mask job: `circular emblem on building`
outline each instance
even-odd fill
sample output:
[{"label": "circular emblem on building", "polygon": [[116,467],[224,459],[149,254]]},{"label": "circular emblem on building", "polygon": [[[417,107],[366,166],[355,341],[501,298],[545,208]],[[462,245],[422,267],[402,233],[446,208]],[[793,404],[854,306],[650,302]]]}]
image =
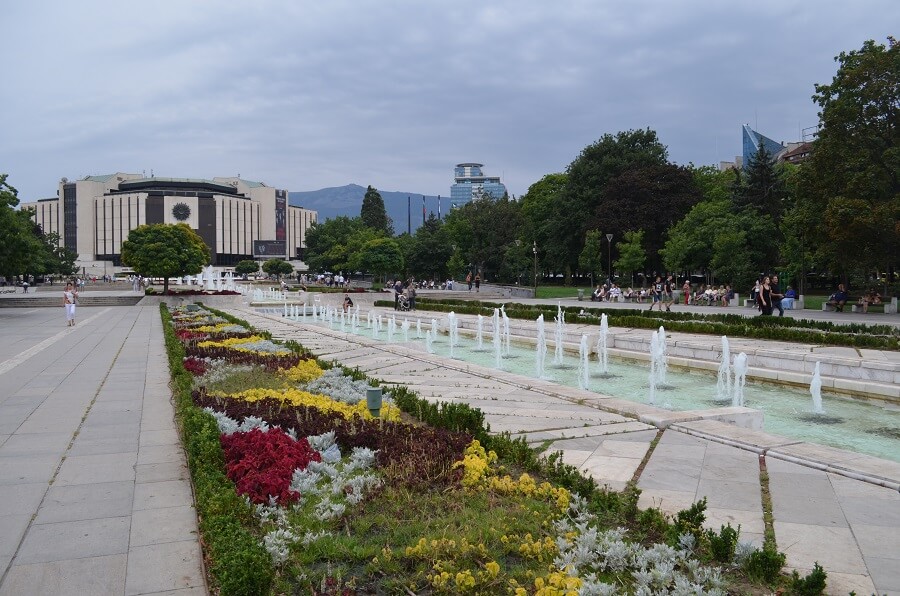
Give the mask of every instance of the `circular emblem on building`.
[{"label": "circular emblem on building", "polygon": [[187,220],[190,216],[191,212],[190,208],[187,204],[183,203],[178,203],[173,206],[172,210],[172,214],[176,220],[181,221]]}]

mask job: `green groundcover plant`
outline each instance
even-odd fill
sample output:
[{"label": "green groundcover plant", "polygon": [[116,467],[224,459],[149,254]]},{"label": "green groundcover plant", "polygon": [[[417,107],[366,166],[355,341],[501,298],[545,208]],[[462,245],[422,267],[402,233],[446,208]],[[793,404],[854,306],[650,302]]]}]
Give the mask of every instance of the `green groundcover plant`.
[{"label": "green groundcover plant", "polygon": [[312,594],[402,593],[539,594],[717,594],[758,592],[778,587],[790,593],[822,593],[825,573],[818,567],[810,577],[779,575],[784,559],[771,543],[761,550],[739,541],[740,528],[705,529],[705,499],[670,519],[657,509],[638,510],[639,491],[633,484],[621,493],[600,486],[563,462],[559,453],[533,451],[523,440],[490,433],[482,412],[462,404],[431,403],[400,386],[382,387],[384,399],[378,416],[368,410],[365,395],[377,382],[358,372],[321,363],[295,342],[279,343],[240,320],[208,309],[169,311],[161,306],[178,415],[193,480],[204,550],[213,588],[221,594],[307,593]]}]

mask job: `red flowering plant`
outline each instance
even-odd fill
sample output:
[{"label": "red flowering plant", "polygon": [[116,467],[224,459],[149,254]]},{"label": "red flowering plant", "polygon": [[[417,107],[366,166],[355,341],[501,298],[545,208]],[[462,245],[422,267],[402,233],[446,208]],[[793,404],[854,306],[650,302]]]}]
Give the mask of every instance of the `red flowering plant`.
[{"label": "red flowering plant", "polygon": [[305,438],[296,441],[279,428],[273,428],[266,431],[256,428],[248,432],[239,432],[219,437],[225,456],[227,476],[235,483],[237,492],[248,497],[255,504],[268,504],[271,497],[275,497],[280,505],[284,506],[299,499],[300,494],[289,489],[294,470],[306,468],[311,461],[321,462],[321,455],[312,449]]},{"label": "red flowering plant", "polygon": [[183,328],[176,330],[176,337],[182,342],[188,342],[194,340],[203,340],[208,339],[209,335],[208,333],[194,331],[188,328]]},{"label": "red flowering plant", "polygon": [[230,349],[226,347],[208,347],[200,348],[187,343],[185,350],[187,355],[198,358],[222,359],[232,364],[242,364],[260,366],[271,372],[294,367],[301,361],[311,359],[311,355],[294,353],[288,354],[267,354],[256,352],[244,352]]},{"label": "red flowering plant", "polygon": [[188,357],[183,360],[183,364],[186,370],[194,376],[201,376],[207,372],[208,368],[207,364],[204,360],[193,357]]}]

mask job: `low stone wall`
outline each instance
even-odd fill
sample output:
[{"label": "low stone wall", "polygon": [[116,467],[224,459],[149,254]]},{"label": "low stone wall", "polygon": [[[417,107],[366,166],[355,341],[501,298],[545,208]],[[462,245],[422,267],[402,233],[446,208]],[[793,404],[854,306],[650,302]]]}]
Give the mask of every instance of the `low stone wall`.
[{"label": "low stone wall", "polygon": [[137,304],[140,306],[157,306],[162,303],[165,303],[171,307],[194,303],[201,303],[215,308],[222,307],[233,307],[242,305],[245,301],[245,297],[241,295],[201,295],[171,296],[146,296]]}]

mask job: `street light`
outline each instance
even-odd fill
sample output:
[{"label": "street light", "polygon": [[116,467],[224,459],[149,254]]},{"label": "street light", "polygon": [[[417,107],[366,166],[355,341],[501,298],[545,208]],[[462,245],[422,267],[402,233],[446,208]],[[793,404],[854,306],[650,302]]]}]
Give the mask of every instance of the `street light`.
[{"label": "street light", "polygon": [[537,270],[537,255],[538,253],[536,243],[536,239],[533,243],[534,265],[534,296],[536,299],[537,279],[538,281]]},{"label": "street light", "polygon": [[607,233],[606,236],[609,245],[608,248],[608,270],[609,274],[610,286],[612,285],[613,276],[611,268],[611,244],[613,237],[613,233]]}]

